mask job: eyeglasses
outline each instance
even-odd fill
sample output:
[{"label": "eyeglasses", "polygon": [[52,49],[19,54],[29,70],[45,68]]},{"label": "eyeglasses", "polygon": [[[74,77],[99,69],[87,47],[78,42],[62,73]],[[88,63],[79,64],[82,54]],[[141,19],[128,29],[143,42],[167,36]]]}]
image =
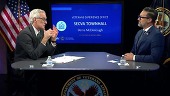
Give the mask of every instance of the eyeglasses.
[{"label": "eyeglasses", "polygon": [[149,19],[149,17],[140,16],[140,14],[138,17],[139,19],[144,18]]},{"label": "eyeglasses", "polygon": [[47,22],[47,19],[39,17],[35,18],[38,19],[40,19],[44,21],[45,22]]}]

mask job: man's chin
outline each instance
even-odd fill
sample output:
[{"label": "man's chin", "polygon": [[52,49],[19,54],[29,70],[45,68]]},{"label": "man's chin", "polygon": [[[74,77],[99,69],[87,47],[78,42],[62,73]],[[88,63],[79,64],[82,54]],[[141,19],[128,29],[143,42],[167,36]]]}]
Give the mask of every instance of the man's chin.
[{"label": "man's chin", "polygon": [[138,27],[142,28],[143,27],[139,24],[138,23]]},{"label": "man's chin", "polygon": [[45,27],[40,28],[43,30],[45,30]]}]

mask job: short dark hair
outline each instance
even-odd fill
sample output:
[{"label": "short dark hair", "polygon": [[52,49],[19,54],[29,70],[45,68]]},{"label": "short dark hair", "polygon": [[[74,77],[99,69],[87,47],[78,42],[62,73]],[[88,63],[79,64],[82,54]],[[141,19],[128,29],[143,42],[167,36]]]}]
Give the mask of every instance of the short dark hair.
[{"label": "short dark hair", "polygon": [[154,8],[150,7],[146,7],[142,10],[148,12],[147,15],[148,18],[151,18],[153,23],[156,21],[158,14],[158,13]]}]

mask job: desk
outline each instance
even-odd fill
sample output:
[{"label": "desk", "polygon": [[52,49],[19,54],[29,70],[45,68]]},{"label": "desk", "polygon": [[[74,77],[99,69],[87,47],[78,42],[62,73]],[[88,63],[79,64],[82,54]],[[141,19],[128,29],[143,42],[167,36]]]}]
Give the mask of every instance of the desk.
[{"label": "desk", "polygon": [[[12,68],[22,70],[114,70],[127,70],[134,71],[132,70],[139,71],[148,71],[155,70],[159,69],[159,65],[157,64],[151,63],[135,62],[131,61],[127,61],[129,64],[129,66],[120,66],[116,63],[111,63],[107,61],[114,60],[118,60],[119,62],[120,56],[113,55],[105,52],[67,52],[62,54],[56,55],[55,55],[51,58],[59,57],[63,55],[63,54],[67,56],[76,56],[85,57],[85,58],[78,60],[67,63],[62,63],[56,64],[51,68],[42,67],[42,65],[41,63],[45,61],[47,58],[42,59],[38,60],[22,61],[17,62],[12,64]],[[30,65],[31,65],[35,66],[33,68],[31,67],[30,69]]]},{"label": "desk", "polygon": [[[41,93],[40,96],[46,96],[44,95],[55,96],[60,96],[63,87],[67,81],[68,80],[76,75],[81,74],[88,74],[96,76],[102,80],[105,84],[108,89],[108,92],[110,96],[114,96],[116,93],[120,94],[120,95],[133,90],[138,90],[142,87],[148,87],[146,81],[147,83],[147,78],[146,74],[148,74],[148,72],[153,72],[159,69],[159,64],[149,63],[135,62],[131,61],[127,61],[129,64],[129,66],[120,66],[116,63],[111,63],[107,61],[114,60],[118,60],[119,62],[120,56],[113,55],[105,52],[65,52],[65,53],[52,56],[52,58],[59,57],[63,56],[63,54],[67,56],[76,56],[85,57],[85,58],[78,60],[73,61],[68,63],[64,63],[56,64],[51,68],[42,67],[41,63],[45,61],[47,58],[45,58],[37,60],[20,61],[12,64],[12,68],[19,70],[23,70],[27,72],[33,72],[38,73],[39,85],[41,89],[38,91]],[[120,89],[123,87],[124,88],[124,92],[122,93]],[[30,64],[31,65],[35,66],[30,68]],[[49,87],[42,88],[44,87],[44,85]],[[49,89],[48,91],[47,93],[47,89]],[[135,91],[134,94],[136,94]]]}]

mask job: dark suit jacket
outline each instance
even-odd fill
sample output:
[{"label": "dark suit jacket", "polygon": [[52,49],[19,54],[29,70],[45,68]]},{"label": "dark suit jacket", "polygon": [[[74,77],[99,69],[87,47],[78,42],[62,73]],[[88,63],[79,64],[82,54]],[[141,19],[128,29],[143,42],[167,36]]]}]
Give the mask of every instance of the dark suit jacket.
[{"label": "dark suit jacket", "polygon": [[[133,53],[136,55],[135,60],[135,61],[140,62],[156,63],[160,63],[163,53],[164,49],[164,37],[163,35],[158,29],[153,26],[146,32],[148,33],[143,34],[142,38],[141,39],[140,41],[139,39],[142,34],[143,30],[139,30],[136,35],[135,38],[133,47],[131,51]],[[138,47],[137,45],[138,42]]]},{"label": "dark suit jacket", "polygon": [[[14,56],[14,61],[16,61],[14,62],[28,59],[32,59],[35,60],[42,57],[47,57],[49,55],[53,55],[53,54],[55,51],[55,47],[52,46],[51,41],[47,42],[46,46],[44,46],[41,42],[40,44],[40,40],[38,40],[35,34],[35,32],[32,25],[30,25],[28,26],[20,32],[18,36],[17,37],[16,44],[16,48]],[[40,31],[41,35],[41,40],[44,34],[44,31],[42,30]]]}]

